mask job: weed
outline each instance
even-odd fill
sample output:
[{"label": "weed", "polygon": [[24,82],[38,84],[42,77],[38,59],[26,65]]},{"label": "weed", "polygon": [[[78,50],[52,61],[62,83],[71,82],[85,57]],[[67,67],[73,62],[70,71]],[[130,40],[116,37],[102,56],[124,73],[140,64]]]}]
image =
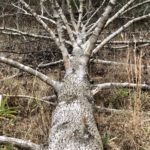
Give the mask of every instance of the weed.
[{"label": "weed", "polygon": [[7,97],[5,97],[5,98],[1,100],[0,107],[0,117],[1,119],[10,118],[15,118],[15,114],[17,114],[17,108],[15,107],[11,107],[11,109],[8,105],[7,101]]},{"label": "weed", "polygon": [[102,139],[103,145],[106,146],[108,145],[110,139],[110,135],[107,131],[103,136]]},{"label": "weed", "polygon": [[0,150],[14,150],[14,148],[12,144],[8,144],[4,146],[0,146]]}]

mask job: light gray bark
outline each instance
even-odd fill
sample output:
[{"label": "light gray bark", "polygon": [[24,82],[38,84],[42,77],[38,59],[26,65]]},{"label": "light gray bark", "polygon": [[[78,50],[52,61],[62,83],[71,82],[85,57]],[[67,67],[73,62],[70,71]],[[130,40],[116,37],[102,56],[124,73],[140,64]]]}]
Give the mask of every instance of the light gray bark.
[{"label": "light gray bark", "polygon": [[84,50],[82,49],[82,45],[80,46],[76,45],[73,49],[71,61],[71,66],[72,70],[71,72],[66,74],[63,80],[63,82],[61,87],[58,91],[57,89],[58,99],[58,104],[55,109],[53,113],[52,120],[52,126],[50,131],[49,142],[49,150],[103,150],[102,141],[95,122],[92,102],[93,104],[93,99],[91,91],[91,86],[89,82],[88,74],[87,61],[86,55],[84,55]]},{"label": "light gray bark", "polygon": [[84,77],[79,77],[76,73],[72,73],[72,74],[67,75],[64,80],[64,84],[58,93],[58,98],[59,102],[54,112],[53,111],[52,122],[52,127],[50,132],[49,143],[49,150],[101,150],[103,149],[101,139],[94,119],[92,103],[93,99],[91,92],[90,85],[86,76],[83,78]]}]

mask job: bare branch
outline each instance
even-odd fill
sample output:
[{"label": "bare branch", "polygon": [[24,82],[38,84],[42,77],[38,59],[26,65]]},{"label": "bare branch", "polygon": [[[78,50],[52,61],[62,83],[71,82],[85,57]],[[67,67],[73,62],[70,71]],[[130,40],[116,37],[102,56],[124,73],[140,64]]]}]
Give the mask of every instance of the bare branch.
[{"label": "bare branch", "polygon": [[72,29],[70,27],[67,19],[63,13],[63,12],[58,3],[56,2],[57,7],[59,7],[58,12],[65,26],[69,36],[72,43],[73,45],[75,42],[75,40]]},{"label": "bare branch", "polygon": [[106,108],[99,106],[94,106],[94,107],[98,113],[102,113],[113,114],[121,114],[119,115],[123,114],[127,114],[125,115],[130,114],[131,114],[134,112],[130,110],[122,110],[118,109]]},{"label": "bare branch", "polygon": [[129,21],[124,25],[118,29],[118,30],[114,32],[103,40],[93,51],[93,54],[97,53],[103,46],[116,36],[127,28],[135,22],[145,19],[150,17],[150,14],[146,15],[139,17],[133,19]]},{"label": "bare branch", "polygon": [[[93,63],[98,63],[110,65],[127,65],[134,66],[134,64],[120,63],[122,62],[109,61],[98,59],[90,59],[90,62]],[[63,63],[63,60],[58,60],[58,61],[47,63],[45,64],[41,63],[37,66],[40,68],[42,68],[50,66],[57,65]],[[108,43],[115,44],[127,44],[127,43],[131,44],[135,44],[135,41],[113,41]],[[137,45],[139,42],[139,44],[143,43],[147,43],[148,44],[144,44],[137,46],[141,48],[141,47],[145,47],[150,45],[150,41],[137,41]],[[128,45],[124,45],[126,46],[114,47],[110,47],[113,49],[122,49],[127,48],[130,46]],[[150,68],[150,66],[146,66],[149,68]],[[141,66],[144,67],[144,65]],[[100,42],[99,40],[98,42]]]},{"label": "bare branch", "polygon": [[60,83],[56,81],[52,80],[45,75],[40,72],[38,72],[38,71],[31,68],[15,61],[14,60],[3,57],[0,57],[0,62],[7,64],[19,69],[24,71],[39,78],[39,79],[43,81],[49,85],[50,85],[56,89],[56,90],[60,87]]},{"label": "bare branch", "polygon": [[55,65],[62,63],[63,63],[63,60],[58,60],[60,61],[57,61],[45,64],[39,64],[38,67],[41,68],[50,66]]},{"label": "bare branch", "polygon": [[26,10],[21,7],[18,7],[20,6],[13,4],[15,3],[11,3],[12,5],[13,6],[18,9],[22,11],[23,13],[24,11],[24,15],[25,14],[32,15],[26,11]]},{"label": "bare branch", "polygon": [[42,17],[44,13],[44,4],[43,6],[44,0],[40,0],[41,13]]},{"label": "bare branch", "polygon": [[[110,44],[116,44],[114,45],[118,44],[116,45],[121,44],[126,44],[130,45],[139,44],[145,44],[150,43],[150,40],[140,40],[136,41],[109,41]],[[104,42],[99,40],[96,42],[99,43]]]},{"label": "bare branch", "polygon": [[102,4],[97,8],[87,21],[85,25],[83,26],[87,26],[91,20],[96,14],[103,6],[105,4],[106,0],[103,0]]},{"label": "bare branch", "polygon": [[[92,59],[89,61],[97,64],[101,64],[112,65],[120,65],[123,66],[121,65],[126,66],[135,67],[135,64],[130,64],[118,62],[112,61],[108,61],[97,59]],[[144,68],[145,66],[146,65],[142,65],[139,67]],[[150,66],[146,66],[147,68],[149,68],[150,70]]]},{"label": "bare branch", "polygon": [[79,32],[79,28],[80,28],[83,15],[83,6],[84,0],[79,0],[79,4],[80,3],[78,14],[79,13],[77,27],[77,28]]},{"label": "bare branch", "polygon": [[90,55],[92,50],[94,47],[99,35],[103,29],[103,27],[104,27],[107,20],[108,20],[109,16],[112,11],[114,4],[115,6],[116,0],[110,0],[109,3],[104,12],[100,18],[96,27],[89,39],[85,44],[85,54]]},{"label": "bare branch", "polygon": [[106,27],[118,17],[121,16],[119,15],[123,13],[122,12],[132,4],[135,0],[129,0],[131,1],[127,1],[129,2],[123,6],[118,12],[109,19],[108,20],[105,26]]},{"label": "bare branch", "polygon": [[57,22],[57,28],[58,34],[60,45],[61,50],[63,58],[65,69],[67,74],[70,70],[71,68],[71,66],[69,56],[68,50],[67,49],[64,43],[64,35],[62,25],[62,21],[59,14],[58,13],[59,7],[56,3],[56,7],[55,4],[52,4],[52,5],[54,12],[54,17],[56,18]]},{"label": "bare branch", "polygon": [[23,35],[21,36],[26,36],[35,38],[48,39],[53,39],[51,37],[47,36],[39,35],[32,33],[25,32],[15,29],[11,28],[7,28],[1,27],[0,28],[1,33],[11,35],[18,36]]},{"label": "bare branch", "polygon": [[79,11],[79,6],[78,8],[77,0],[73,0],[73,2],[77,10]]},{"label": "bare branch", "polygon": [[[123,115],[121,114],[126,115],[131,115],[135,112],[132,110],[127,110],[121,109],[123,110],[120,109],[106,108],[99,106],[94,106],[95,109],[100,113],[105,113],[112,114]],[[140,118],[145,118],[149,117],[150,113],[148,110],[147,112],[141,111],[143,112],[140,112],[142,117]],[[144,120],[146,119],[142,120],[142,122],[146,121],[150,121],[148,120]]]},{"label": "bare branch", "polygon": [[[128,83],[127,82],[123,83],[105,83],[94,85],[94,89],[92,91],[93,96],[94,95],[103,89],[107,89],[116,87],[119,88],[136,88],[137,86],[137,84],[132,83]],[[150,90],[150,85],[144,84],[138,84],[139,87],[143,90]]]},{"label": "bare branch", "polygon": [[77,24],[76,24],[73,12],[72,7],[70,3],[70,0],[67,0],[67,2],[69,13],[73,27],[74,27],[75,31],[77,31]]},{"label": "bare branch", "polygon": [[57,38],[54,33],[42,19],[38,16],[36,12],[32,9],[31,8],[24,0],[20,0],[21,4],[28,10],[29,10],[32,15],[34,16],[37,21],[38,22],[42,25],[45,30],[50,34],[51,38],[55,41],[56,45],[60,48],[60,44]]},{"label": "bare branch", "polygon": [[[25,32],[12,28],[8,28],[0,27],[0,31],[2,31],[0,33],[7,35],[18,36],[25,36],[39,39],[52,40],[53,40],[50,36],[42,35],[31,33]],[[70,41],[66,40],[65,39],[65,43],[69,45],[72,45]],[[58,41],[58,38],[57,39]]]},{"label": "bare branch", "polygon": [[[12,3],[12,7],[13,6],[18,9],[22,11],[22,13],[20,11],[20,14],[22,14],[29,16],[32,16],[32,14],[27,12],[26,10],[21,7],[19,7],[16,5]],[[56,22],[52,19],[49,18],[42,15],[38,15],[37,13],[38,17],[40,17],[42,19],[46,20],[55,25],[56,25]],[[8,15],[10,14],[5,14]]]},{"label": "bare branch", "polygon": [[20,139],[10,137],[4,136],[0,136],[0,144],[11,144],[20,148],[23,148],[31,150],[41,150],[41,146],[36,144],[29,141],[27,141]]},{"label": "bare branch", "polygon": [[145,0],[147,1],[144,1],[133,6],[129,8],[122,13],[122,15],[134,9],[143,5],[147,3],[150,3],[150,0]]},{"label": "bare branch", "polygon": [[54,102],[50,102],[50,100],[53,100],[57,98],[56,95],[42,97],[42,98],[35,97],[31,96],[23,95],[12,95],[4,94],[0,94],[0,97],[4,97],[15,98],[24,98],[30,100],[32,100],[30,99],[40,101],[48,104],[49,105],[54,105],[54,106],[58,103]]}]

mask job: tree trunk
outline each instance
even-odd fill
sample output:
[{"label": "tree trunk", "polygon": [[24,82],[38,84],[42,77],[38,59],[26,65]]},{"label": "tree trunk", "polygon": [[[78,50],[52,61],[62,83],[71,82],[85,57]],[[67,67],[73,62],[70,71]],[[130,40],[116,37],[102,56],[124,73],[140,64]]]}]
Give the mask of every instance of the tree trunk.
[{"label": "tree trunk", "polygon": [[52,120],[52,125],[49,138],[49,150],[102,150],[103,148],[100,135],[99,134],[95,121],[94,117],[92,104],[93,98],[91,92],[90,86],[87,75],[84,78],[79,76],[78,74],[74,72],[68,75],[64,78],[63,86],[62,87],[58,92],[58,104],[56,108],[53,113]]}]

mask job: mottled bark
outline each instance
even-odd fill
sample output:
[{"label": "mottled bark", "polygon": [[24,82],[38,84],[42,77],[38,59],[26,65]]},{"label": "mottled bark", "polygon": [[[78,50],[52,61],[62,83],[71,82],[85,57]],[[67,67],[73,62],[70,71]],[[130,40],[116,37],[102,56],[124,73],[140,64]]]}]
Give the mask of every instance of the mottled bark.
[{"label": "mottled bark", "polygon": [[49,150],[101,150],[103,149],[100,135],[99,134],[95,121],[93,113],[93,109],[92,105],[93,99],[91,92],[90,85],[86,76],[82,77],[79,77],[77,73],[74,73],[67,75],[64,80],[64,84],[58,93],[58,104],[54,112],[53,111],[52,123],[52,127],[50,132],[49,143]]},{"label": "mottled bark", "polygon": [[81,45],[81,47],[75,46],[73,50],[73,56],[71,60],[72,70],[72,72],[71,72],[64,77],[63,83],[61,87],[62,88],[57,91],[58,93],[58,104],[55,109],[53,113],[52,120],[52,126],[50,131],[49,142],[49,150],[103,150],[103,148],[101,138],[96,125],[94,117],[93,106],[92,104],[94,100],[91,91],[91,86],[89,82],[87,65],[88,63],[84,54],[84,50],[83,50]]}]

